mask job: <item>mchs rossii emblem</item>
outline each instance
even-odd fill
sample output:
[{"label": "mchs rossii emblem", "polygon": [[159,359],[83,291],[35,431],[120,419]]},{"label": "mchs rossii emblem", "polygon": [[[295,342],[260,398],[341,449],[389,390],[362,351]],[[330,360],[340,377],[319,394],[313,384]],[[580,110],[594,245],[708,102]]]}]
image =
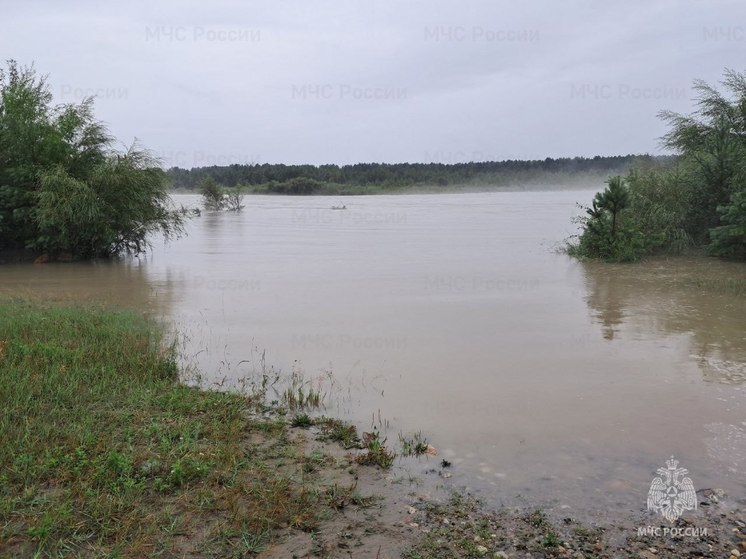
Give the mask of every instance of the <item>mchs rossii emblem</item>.
[{"label": "mchs rossii emblem", "polygon": [[651,484],[647,501],[647,509],[655,512],[659,512],[673,524],[685,511],[697,509],[697,498],[692,479],[685,476],[689,473],[687,469],[678,467],[679,462],[672,457],[666,463],[667,468],[660,468],[656,471],[660,477],[655,477]]}]

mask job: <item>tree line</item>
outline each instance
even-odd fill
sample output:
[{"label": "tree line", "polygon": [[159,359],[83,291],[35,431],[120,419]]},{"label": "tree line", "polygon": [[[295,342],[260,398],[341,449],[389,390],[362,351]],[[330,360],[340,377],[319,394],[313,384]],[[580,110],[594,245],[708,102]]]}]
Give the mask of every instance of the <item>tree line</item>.
[{"label": "tree line", "polygon": [[612,173],[625,172],[633,166],[651,164],[662,158],[646,155],[622,155],[566,158],[548,158],[540,160],[515,160],[455,163],[361,163],[349,165],[334,165],[236,164],[232,165],[199,167],[188,169],[173,167],[166,172],[175,190],[200,190],[206,178],[226,188],[241,187],[248,192],[282,194],[335,194],[372,193],[421,186],[431,188],[477,185],[505,186],[549,183],[572,184],[579,175],[602,177]]}]

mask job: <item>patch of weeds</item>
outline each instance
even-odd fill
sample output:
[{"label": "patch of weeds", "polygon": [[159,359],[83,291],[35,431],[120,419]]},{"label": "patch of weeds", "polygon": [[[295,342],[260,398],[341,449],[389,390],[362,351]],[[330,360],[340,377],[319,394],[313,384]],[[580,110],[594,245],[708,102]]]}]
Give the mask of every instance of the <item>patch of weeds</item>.
[{"label": "patch of weeds", "polygon": [[475,534],[484,540],[490,540],[492,533],[492,528],[489,519],[485,518],[480,518],[477,522],[474,528]]},{"label": "patch of weeds", "polygon": [[368,508],[372,506],[375,502],[382,498],[374,495],[364,496],[355,490],[350,497],[350,503],[361,508]]},{"label": "patch of weeds", "polygon": [[326,489],[326,496],[328,504],[335,509],[342,509],[349,505],[353,505],[362,508],[368,508],[374,504],[378,497],[372,495],[368,496],[364,496],[359,493],[356,488],[356,482],[348,486],[340,486],[337,484],[330,486]]},{"label": "patch of weeds", "polygon": [[356,427],[353,425],[338,419],[322,417],[316,420],[316,424],[320,426],[321,432],[319,439],[324,440],[338,442],[344,449],[359,448],[360,444],[360,440],[358,436]]},{"label": "patch of weeds", "polygon": [[302,413],[294,416],[291,422],[291,427],[308,428],[315,424],[314,420],[306,413]]},{"label": "patch of weeds", "polygon": [[557,534],[550,530],[544,537],[542,541],[542,546],[546,548],[553,548],[558,547],[561,543],[561,541]]},{"label": "patch of weeds", "polygon": [[468,537],[461,540],[459,546],[463,552],[467,554],[466,557],[478,557],[484,555],[478,548],[478,544]]},{"label": "patch of weeds", "polygon": [[176,487],[182,486],[190,482],[204,478],[210,471],[210,465],[199,459],[188,456],[176,460],[173,464],[169,473],[168,480],[171,486]]},{"label": "patch of weeds", "polygon": [[544,527],[548,525],[548,520],[545,513],[540,509],[536,509],[525,517],[525,521],[529,524],[535,528],[540,528]]},{"label": "patch of weeds", "polygon": [[330,457],[329,457],[318,450],[313,450],[309,456],[307,456],[303,465],[303,469],[304,473],[312,473],[319,470],[321,466],[329,461]]},{"label": "patch of weeds", "polygon": [[418,457],[427,453],[429,449],[429,445],[426,438],[425,439],[421,432],[417,432],[411,437],[406,437],[400,433],[399,438],[402,456],[414,456]]},{"label": "patch of weeds", "polygon": [[372,432],[367,432],[363,434],[363,447],[367,451],[357,456],[356,461],[362,465],[373,465],[381,467],[383,469],[389,469],[393,464],[396,455],[385,446],[386,439],[381,439],[379,431],[375,430]]},{"label": "patch of weeds", "polygon": [[262,421],[258,421],[254,422],[252,426],[257,430],[265,434],[272,436],[277,436],[285,431],[286,424],[284,420],[278,418]]},{"label": "patch of weeds", "polygon": [[321,392],[321,388],[314,388],[310,380],[306,379],[302,371],[295,369],[290,376],[289,380],[289,384],[281,395],[282,401],[291,411],[309,409],[319,409],[323,404],[324,396]]},{"label": "patch of weeds", "polygon": [[267,531],[259,534],[242,534],[239,539],[237,547],[239,552],[239,556],[243,557],[245,553],[257,554],[262,552],[265,547],[265,543],[268,539],[270,534]]}]

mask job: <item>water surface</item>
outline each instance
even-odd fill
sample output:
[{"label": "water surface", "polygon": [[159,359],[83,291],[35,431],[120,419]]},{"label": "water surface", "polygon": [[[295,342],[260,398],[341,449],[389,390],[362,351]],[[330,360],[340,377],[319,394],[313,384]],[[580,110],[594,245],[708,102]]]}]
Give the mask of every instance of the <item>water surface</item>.
[{"label": "water surface", "polygon": [[[480,490],[494,504],[528,501],[579,511],[644,508],[648,488],[656,469],[673,453],[688,470],[697,488],[718,487],[741,499],[746,495],[746,297],[704,288],[746,274],[746,266],[694,259],[621,266],[582,264],[557,253],[556,247],[575,230],[570,220],[594,193],[556,191],[355,197],[343,198],[348,210],[332,210],[339,198],[250,196],[242,213],[205,214],[189,223],[189,236],[171,244],[157,243],[148,257],[101,263],[1,266],[0,290],[12,293],[44,293],[59,300],[81,300],[136,307],[163,318],[184,334],[184,359],[199,368],[207,385],[235,386],[266,366],[286,373],[297,369],[327,393],[328,413],[350,417],[362,429],[381,424],[394,444],[399,433],[422,432],[441,454],[417,464],[418,469],[438,468],[441,457],[453,462],[451,482]],[[198,197],[182,196],[179,203],[197,204]]]}]

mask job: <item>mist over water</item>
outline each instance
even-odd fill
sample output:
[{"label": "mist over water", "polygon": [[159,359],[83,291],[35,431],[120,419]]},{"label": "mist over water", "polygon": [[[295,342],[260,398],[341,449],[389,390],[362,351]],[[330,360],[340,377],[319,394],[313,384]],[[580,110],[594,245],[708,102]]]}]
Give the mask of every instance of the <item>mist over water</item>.
[{"label": "mist over water", "polygon": [[[350,418],[363,430],[382,417],[390,443],[396,444],[398,434],[421,431],[441,454],[414,464],[417,470],[437,468],[441,457],[453,462],[453,484],[479,489],[487,503],[531,501],[580,512],[643,508],[653,472],[674,454],[689,471],[696,488],[722,488],[737,498],[746,494],[746,298],[701,288],[703,280],[715,282],[744,273],[744,265],[694,260],[618,266],[578,263],[555,250],[575,230],[570,218],[579,213],[575,202],[589,203],[593,190],[350,197],[342,199],[348,210],[332,210],[339,198],[248,196],[243,213],[204,214],[190,222],[187,237],[165,245],[158,241],[147,257],[100,263],[3,266],[0,270],[0,291],[44,293],[58,300],[133,306],[159,317],[182,333],[184,362],[199,368],[206,386],[234,387],[265,365],[286,372],[298,369],[328,392],[326,413]],[[177,196],[179,204],[198,205],[197,196]]]}]

